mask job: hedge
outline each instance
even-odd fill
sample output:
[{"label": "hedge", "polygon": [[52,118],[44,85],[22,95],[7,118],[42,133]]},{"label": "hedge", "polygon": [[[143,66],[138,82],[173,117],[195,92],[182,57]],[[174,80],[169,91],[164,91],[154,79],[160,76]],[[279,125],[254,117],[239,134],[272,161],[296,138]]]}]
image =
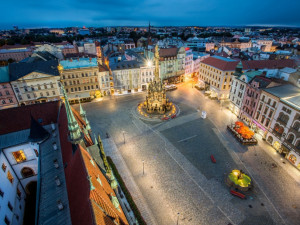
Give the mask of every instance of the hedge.
[{"label": "hedge", "polygon": [[132,198],[132,197],[125,184],[116,167],[112,160],[108,155],[107,157],[108,163],[109,163],[114,174],[129,204],[139,224],[140,225],[146,225],[146,223],[143,218],[135,203]]}]

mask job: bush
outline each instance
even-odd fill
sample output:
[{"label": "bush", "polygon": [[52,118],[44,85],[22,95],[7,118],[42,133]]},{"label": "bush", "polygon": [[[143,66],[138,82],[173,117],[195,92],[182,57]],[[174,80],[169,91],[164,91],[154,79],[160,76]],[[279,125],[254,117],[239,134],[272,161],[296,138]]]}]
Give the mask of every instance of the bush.
[{"label": "bush", "polygon": [[110,165],[113,172],[118,182],[119,183],[122,190],[125,195],[126,198],[137,220],[140,225],[146,225],[146,223],[141,215],[141,214],[132,198],[132,197],[125,184],[116,167],[111,158],[108,155],[107,159],[109,164]]}]

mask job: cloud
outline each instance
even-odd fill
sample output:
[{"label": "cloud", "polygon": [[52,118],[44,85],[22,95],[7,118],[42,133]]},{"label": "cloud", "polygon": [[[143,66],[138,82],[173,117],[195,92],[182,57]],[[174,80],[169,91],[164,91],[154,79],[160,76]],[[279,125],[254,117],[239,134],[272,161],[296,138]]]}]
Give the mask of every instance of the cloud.
[{"label": "cloud", "polygon": [[130,25],[132,26],[146,24],[150,21],[155,25],[197,25],[201,26],[226,25],[271,24],[279,24],[300,26],[300,18],[297,11],[300,7],[300,1],[290,0],[283,2],[279,0],[253,0],[249,1],[231,0],[183,0],[98,0],[51,0],[47,1],[33,0],[24,1],[18,0],[13,1],[6,1],[2,3],[2,8],[8,10],[3,10],[0,15],[1,27],[13,25],[26,26],[33,24],[37,26],[59,27],[81,25],[92,26],[107,26]]}]

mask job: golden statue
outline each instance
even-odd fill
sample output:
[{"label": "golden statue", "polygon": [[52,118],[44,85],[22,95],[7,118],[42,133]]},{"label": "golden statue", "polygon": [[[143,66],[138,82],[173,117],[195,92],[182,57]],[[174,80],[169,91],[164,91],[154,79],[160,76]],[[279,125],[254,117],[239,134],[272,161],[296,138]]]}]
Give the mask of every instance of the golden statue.
[{"label": "golden statue", "polygon": [[155,76],[154,81],[151,81],[148,86],[148,90],[146,100],[143,105],[143,106],[147,111],[147,113],[151,113],[149,114],[156,113],[163,114],[171,109],[171,105],[172,105],[166,97],[166,92],[165,87],[160,78],[159,77],[159,52],[158,45],[156,45],[155,50],[154,58],[155,62],[155,69],[154,74]]}]

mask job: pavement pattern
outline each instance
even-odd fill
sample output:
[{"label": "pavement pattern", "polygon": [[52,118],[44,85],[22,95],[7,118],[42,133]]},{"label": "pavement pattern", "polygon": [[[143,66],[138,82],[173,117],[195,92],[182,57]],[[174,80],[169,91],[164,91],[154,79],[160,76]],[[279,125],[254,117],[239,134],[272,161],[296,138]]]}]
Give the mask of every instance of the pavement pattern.
[{"label": "pavement pattern", "polygon": [[[180,107],[181,112],[179,117],[171,121],[155,123],[150,121],[144,121],[136,117],[132,110],[146,96],[143,94],[118,97],[102,101],[83,104],[94,133],[100,133],[103,138],[106,132],[110,134],[110,139],[104,139],[105,149],[112,157],[144,217],[148,224],[196,224],[239,224],[244,225],[299,224],[300,216],[298,210],[300,206],[300,196],[298,178],[299,172],[273,152],[271,147],[261,140],[258,146],[248,148],[241,145],[225,130],[228,124],[235,122],[236,117],[215,101],[210,100],[197,90],[187,84],[183,84],[175,91],[167,93],[170,99]],[[244,170],[253,178],[255,187],[246,200],[242,200],[230,195],[229,190],[224,183],[225,174],[235,168]],[[207,119],[203,120],[198,109],[207,111]],[[218,162],[213,165],[208,157],[213,154]],[[273,168],[274,163],[279,166]]]}]

